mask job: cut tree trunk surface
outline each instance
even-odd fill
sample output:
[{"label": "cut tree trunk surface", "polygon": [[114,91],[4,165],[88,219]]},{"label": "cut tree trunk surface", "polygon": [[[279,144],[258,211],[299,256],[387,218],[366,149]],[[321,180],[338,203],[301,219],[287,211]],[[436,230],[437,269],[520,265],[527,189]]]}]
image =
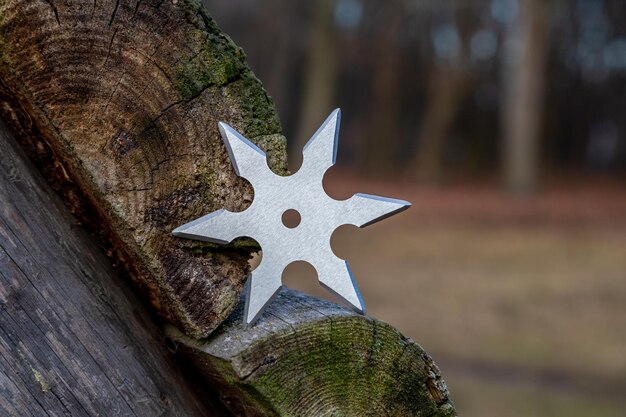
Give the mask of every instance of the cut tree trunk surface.
[{"label": "cut tree trunk surface", "polygon": [[456,415],[448,396],[447,388],[436,365],[420,346],[387,324],[349,311],[335,304],[310,297],[284,288],[255,326],[247,329],[242,325],[243,301],[229,320],[207,342],[189,339],[172,326],[166,332],[184,354],[207,376],[220,393],[222,401],[237,415],[252,416],[413,416],[451,417]]},{"label": "cut tree trunk surface", "polygon": [[35,170],[27,165],[21,151],[0,122],[0,147],[2,154],[0,161],[0,415],[4,417],[89,416],[181,416],[194,417],[223,415],[215,398],[214,405],[197,399],[210,397],[207,392],[195,394],[195,390],[163,345],[162,338],[140,303],[114,271],[109,261],[84,231],[74,226],[75,220]]},{"label": "cut tree trunk surface", "polygon": [[249,184],[235,175],[217,130],[218,121],[226,121],[269,153],[269,165],[279,173],[285,173],[285,143],[273,104],[245,62],[243,51],[222,33],[195,0],[96,1],[0,0],[0,76],[7,104],[2,108],[13,129],[22,132],[28,152],[40,162],[82,220],[97,229],[103,228],[116,253],[148,293],[158,311],[193,337],[205,337],[230,315],[238,300],[246,274],[251,241],[240,241],[224,247],[172,237],[170,233],[176,226],[220,208],[239,212],[249,205],[254,195]]}]

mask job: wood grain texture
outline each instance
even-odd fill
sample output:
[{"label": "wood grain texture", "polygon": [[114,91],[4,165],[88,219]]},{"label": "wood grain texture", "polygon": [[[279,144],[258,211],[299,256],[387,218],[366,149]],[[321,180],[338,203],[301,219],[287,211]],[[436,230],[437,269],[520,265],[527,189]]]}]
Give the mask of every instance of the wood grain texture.
[{"label": "wood grain texture", "polygon": [[35,169],[24,162],[25,158],[14,140],[8,136],[4,125],[0,123],[0,203],[0,415],[4,417],[91,416],[225,416],[217,405],[198,400],[199,396],[210,397],[207,392],[197,394],[162,343],[162,338],[140,303],[112,268],[109,261],[100,251],[91,236],[75,225],[75,220],[39,175],[32,175]]},{"label": "wood grain texture", "polygon": [[76,215],[95,230],[103,230],[113,252],[126,266],[160,313],[193,337],[205,337],[230,315],[238,300],[247,271],[247,258],[255,243],[245,239],[224,247],[171,237],[172,228],[217,209],[244,210],[254,197],[250,185],[235,175],[217,130],[217,122],[223,119],[267,151],[270,165],[277,173],[285,173],[285,143],[273,104],[245,62],[244,53],[225,36],[195,0],[0,0],[0,89],[3,95],[2,114],[54,185],[62,193]]},{"label": "wood grain texture", "polygon": [[445,384],[436,365],[420,346],[385,323],[354,313],[334,304],[307,296],[292,290],[283,289],[255,326],[245,330],[242,324],[243,302],[225,324],[206,341],[190,339],[171,326],[165,333],[178,345],[178,350],[187,357],[202,371],[220,394],[222,400],[237,416],[416,416],[451,417],[456,415]]}]

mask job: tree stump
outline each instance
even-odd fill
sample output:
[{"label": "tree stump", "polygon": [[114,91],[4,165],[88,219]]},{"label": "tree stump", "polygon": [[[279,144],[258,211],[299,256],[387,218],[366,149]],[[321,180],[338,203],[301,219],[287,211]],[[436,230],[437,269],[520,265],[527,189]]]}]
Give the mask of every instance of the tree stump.
[{"label": "tree stump", "polygon": [[[195,365],[235,414],[247,416],[328,416],[332,415],[453,416],[454,411],[435,365],[419,346],[384,323],[348,312],[341,307],[285,290],[253,329],[241,329],[241,295],[251,252],[259,249],[254,241],[239,240],[223,246],[171,237],[173,228],[219,208],[240,212],[254,199],[251,185],[236,176],[218,133],[217,122],[223,119],[252,140],[268,154],[270,167],[279,174],[286,174],[285,143],[273,104],[245,63],[244,53],[223,34],[195,0],[79,1],[63,0],[0,0],[0,113],[29,154],[80,221],[96,234],[111,256],[122,264],[153,308],[169,325],[167,332],[185,358]],[[111,401],[140,402],[132,393],[103,392]],[[62,254],[62,262],[81,263],[80,248]],[[25,392],[19,411],[27,415],[28,396]],[[71,375],[63,374],[57,380],[71,388]],[[64,332],[61,325],[49,329],[52,338]],[[122,309],[119,313],[122,321],[133,312]],[[36,203],[39,210],[49,207]]]}]

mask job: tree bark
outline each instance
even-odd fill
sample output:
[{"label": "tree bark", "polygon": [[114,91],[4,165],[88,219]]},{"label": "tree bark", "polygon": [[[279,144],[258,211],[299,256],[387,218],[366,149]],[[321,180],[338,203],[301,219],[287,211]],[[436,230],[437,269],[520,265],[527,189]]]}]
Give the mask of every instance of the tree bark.
[{"label": "tree bark", "polygon": [[427,107],[419,133],[417,150],[409,165],[410,176],[423,183],[437,183],[442,179],[443,169],[443,157],[445,145],[461,105],[463,101],[471,90],[473,83],[471,73],[465,68],[452,68],[438,68],[432,71],[429,79]]},{"label": "tree bark", "polygon": [[375,48],[371,53],[376,56],[378,64],[373,77],[369,120],[371,121],[371,127],[366,136],[365,157],[364,164],[365,172],[376,175],[393,173],[396,168],[401,131],[400,127],[401,111],[401,98],[402,49],[400,42],[402,30],[402,21],[405,16],[404,3],[395,2],[386,2],[388,16],[385,20],[385,28],[380,30],[377,34],[378,40],[374,42]]},{"label": "tree bark", "polygon": [[430,71],[427,94],[426,110],[419,131],[416,151],[409,164],[409,176],[425,183],[436,183],[442,181],[445,146],[450,135],[456,118],[464,101],[471,92],[476,82],[472,67],[470,46],[472,35],[479,24],[469,10],[453,2],[453,6],[450,11],[459,37],[459,50],[451,56],[444,57],[433,54],[434,66]]},{"label": "tree bark", "polygon": [[504,143],[502,156],[505,186],[507,190],[515,194],[527,194],[536,190],[539,165],[539,146],[540,142],[546,71],[547,36],[545,18],[545,2],[541,0],[529,0],[520,3],[520,16],[509,30],[509,44],[513,46],[507,52],[504,68],[506,87],[505,107],[503,113],[503,122]]},{"label": "tree bark", "polygon": [[232,211],[244,210],[254,196],[249,184],[235,175],[217,129],[217,121],[225,120],[269,153],[269,164],[278,172],[286,172],[285,143],[273,104],[245,63],[243,51],[224,35],[196,1],[85,1],[0,0],[0,77],[6,94],[5,117],[21,135],[31,155],[36,157],[84,222],[105,230],[112,247],[161,314],[195,337],[205,337],[234,310],[246,275],[249,252],[258,248],[247,240],[219,248],[212,244],[175,238],[169,233],[177,226],[222,207]]},{"label": "tree bark", "polygon": [[299,167],[302,162],[302,149],[328,115],[334,108],[334,103],[338,71],[337,47],[334,32],[333,14],[334,0],[320,0],[313,3],[314,20],[308,42],[308,53],[300,112],[297,133],[293,150],[295,154],[291,155],[295,167]]},{"label": "tree bark", "polygon": [[210,404],[207,400],[211,395],[205,390],[196,394],[188,374],[183,374],[161,342],[162,338],[137,299],[116,275],[108,260],[93,243],[93,239],[79,228],[73,227],[74,219],[38,173],[24,161],[21,152],[0,121],[0,199],[1,203],[0,218],[0,415],[8,417],[57,416],[183,416],[192,417],[225,415],[215,397]]},{"label": "tree bark", "polygon": [[218,387],[222,400],[236,415],[247,416],[416,416],[451,417],[455,415],[445,384],[431,358],[413,341],[404,336],[387,324],[352,312],[329,302],[303,295],[292,290],[283,289],[255,327],[245,329],[242,324],[243,304],[223,326],[207,341],[192,340],[171,326],[166,332],[178,345],[179,350]]}]

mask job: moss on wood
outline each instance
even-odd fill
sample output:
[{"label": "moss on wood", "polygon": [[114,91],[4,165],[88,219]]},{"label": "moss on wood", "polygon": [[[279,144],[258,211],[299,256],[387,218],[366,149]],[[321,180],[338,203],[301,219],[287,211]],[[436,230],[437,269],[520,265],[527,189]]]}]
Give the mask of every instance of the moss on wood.
[{"label": "moss on wood", "polygon": [[416,343],[385,323],[349,312],[341,307],[288,290],[283,290],[257,324],[246,331],[242,324],[242,305],[219,331],[203,342],[187,338],[171,328],[167,333],[178,344],[179,350],[187,356],[228,400],[231,408],[238,416],[418,416],[451,417],[456,415],[445,384],[433,360]]}]

